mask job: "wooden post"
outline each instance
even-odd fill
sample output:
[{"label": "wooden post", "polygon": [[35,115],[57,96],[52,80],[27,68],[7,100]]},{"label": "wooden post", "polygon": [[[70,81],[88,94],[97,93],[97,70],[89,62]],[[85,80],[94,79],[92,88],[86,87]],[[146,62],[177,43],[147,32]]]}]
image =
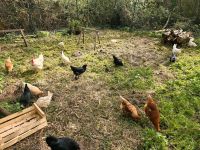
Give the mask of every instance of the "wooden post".
[{"label": "wooden post", "polygon": [[86,33],[84,33],[85,31],[83,28],[83,35],[82,33],[83,37],[83,45],[85,41],[85,38],[84,40],[85,36],[84,34]]},{"label": "wooden post", "polygon": [[96,48],[96,42],[97,36],[95,31],[94,45],[94,51]]},{"label": "wooden post", "polygon": [[24,41],[26,47],[28,47],[28,46],[24,33],[22,29],[20,30],[21,32],[21,34]]},{"label": "wooden post", "polygon": [[96,31],[97,37],[99,44],[100,44],[99,31]]},{"label": "wooden post", "polygon": [[99,31],[95,29],[89,28],[83,28],[82,26],[81,30],[82,28],[81,33],[78,40],[77,44],[79,44],[82,37],[82,41],[84,45],[85,41],[85,30],[88,30],[93,32],[95,36],[94,39],[94,51],[96,48],[97,39],[99,44],[100,44],[100,42]]},{"label": "wooden post", "polygon": [[81,32],[78,39],[77,45],[81,44],[80,43],[80,42],[82,35],[82,30]]}]

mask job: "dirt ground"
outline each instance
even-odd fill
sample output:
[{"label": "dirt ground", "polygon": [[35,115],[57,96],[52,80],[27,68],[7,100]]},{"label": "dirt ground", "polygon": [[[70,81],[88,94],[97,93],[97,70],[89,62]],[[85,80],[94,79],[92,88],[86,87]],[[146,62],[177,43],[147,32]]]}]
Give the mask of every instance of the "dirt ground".
[{"label": "dirt ground", "polygon": [[[109,85],[101,74],[101,70],[105,76],[104,68],[97,68],[98,72],[92,70],[95,60],[88,61],[88,70],[76,81],[72,81],[72,73],[68,67],[55,66],[59,63],[59,61],[53,65],[53,69],[48,67],[40,74],[42,78],[35,80],[35,84],[47,92],[48,90],[54,93],[53,99],[49,107],[45,110],[44,110],[47,116],[48,126],[43,132],[38,132],[5,150],[49,150],[44,140],[45,136],[49,135],[66,136],[74,138],[81,146],[82,150],[133,150],[139,149],[142,142],[141,137],[141,130],[143,126],[123,116],[119,106],[120,104],[119,93],[130,99],[136,98],[144,102],[145,92],[133,92],[132,89],[119,91],[109,86]],[[87,43],[82,51],[83,55],[89,55],[97,57],[101,61],[106,57],[110,62],[110,66],[112,66],[112,54],[115,54],[125,60],[125,63],[133,67],[148,66],[155,68],[154,74],[158,75],[157,81],[162,81],[174,77],[166,71],[164,65],[168,60],[169,50],[166,48],[159,45],[159,39],[131,36],[127,33],[120,35],[118,33],[102,32],[101,37],[102,43],[98,45],[96,50],[93,50],[93,43]],[[74,61],[77,59],[81,59],[83,57],[77,58],[72,56]],[[45,61],[50,61],[50,57],[46,57]]]}]

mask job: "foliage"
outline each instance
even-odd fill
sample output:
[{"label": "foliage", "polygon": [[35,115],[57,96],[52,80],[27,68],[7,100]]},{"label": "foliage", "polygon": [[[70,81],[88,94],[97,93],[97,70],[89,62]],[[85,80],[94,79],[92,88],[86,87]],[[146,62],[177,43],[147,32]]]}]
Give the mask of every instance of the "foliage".
[{"label": "foliage", "polygon": [[[192,25],[199,25],[200,11],[200,2],[197,0],[193,0],[189,1],[185,0],[180,1],[176,0],[156,0],[146,1],[140,0],[136,1],[130,0],[78,0],[74,1],[66,0],[53,0],[55,1],[45,0],[42,1],[38,0],[30,0],[26,1],[12,0],[0,0],[0,6],[2,6],[0,10],[0,29],[17,28],[25,28],[27,31],[34,32],[38,30],[50,30],[59,29],[65,27],[72,28],[81,22],[81,25],[86,26],[92,26],[90,25],[99,26],[124,27],[129,27],[135,29],[141,28],[150,29],[158,29],[162,28],[167,20],[170,13],[172,13],[169,23],[169,26],[180,24],[179,22],[191,22]],[[192,26],[186,26],[189,27],[194,27]]]}]

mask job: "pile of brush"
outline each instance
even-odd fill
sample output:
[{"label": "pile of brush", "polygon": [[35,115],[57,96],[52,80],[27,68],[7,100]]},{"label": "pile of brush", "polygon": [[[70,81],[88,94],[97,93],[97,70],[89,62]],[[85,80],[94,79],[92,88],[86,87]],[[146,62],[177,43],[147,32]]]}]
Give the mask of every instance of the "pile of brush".
[{"label": "pile of brush", "polygon": [[162,42],[165,44],[176,44],[181,46],[185,44],[188,44],[190,40],[192,37],[192,33],[190,32],[183,31],[182,29],[178,30],[170,29],[166,29],[162,34]]}]

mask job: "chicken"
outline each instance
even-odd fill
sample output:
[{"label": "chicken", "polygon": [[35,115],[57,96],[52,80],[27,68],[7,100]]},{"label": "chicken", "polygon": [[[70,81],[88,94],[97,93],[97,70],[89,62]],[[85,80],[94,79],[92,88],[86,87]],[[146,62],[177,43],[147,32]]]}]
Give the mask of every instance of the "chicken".
[{"label": "chicken", "polygon": [[113,56],[114,61],[113,61],[116,67],[117,66],[123,66],[122,60],[121,60],[114,55]]},{"label": "chicken", "polygon": [[43,69],[43,66],[44,58],[43,54],[40,54],[38,58],[34,59],[36,58],[32,58],[32,65],[34,69],[39,69],[39,70]]},{"label": "chicken", "polygon": [[174,44],[173,46],[172,53],[174,54],[181,53],[182,50],[177,48],[177,44]]},{"label": "chicken", "polygon": [[31,92],[31,94],[37,96],[43,94],[43,90],[42,92],[38,87],[34,86],[29,83],[22,82],[22,89],[26,88],[25,87],[25,85],[26,83]]},{"label": "chicken", "polygon": [[127,100],[121,96],[120,97],[122,100],[120,107],[123,111],[124,112],[128,114],[135,120],[141,119],[140,118],[140,117],[137,110],[135,106],[133,105]]},{"label": "chicken", "polygon": [[54,94],[48,91],[48,96],[42,97],[39,98],[36,102],[37,105],[42,108],[47,108],[51,101],[53,95]]},{"label": "chicken", "polygon": [[23,94],[21,96],[20,100],[20,104],[21,104],[26,107],[27,106],[31,103],[31,94],[30,89],[29,89],[27,84],[25,84],[25,86]]},{"label": "chicken", "polygon": [[52,136],[48,136],[46,139],[47,146],[48,145],[51,149],[52,150],[80,150],[79,144],[77,142],[70,138],[66,137],[59,138]]},{"label": "chicken", "polygon": [[80,75],[86,71],[87,64],[86,66],[86,64],[81,67],[78,67],[70,66],[72,71],[73,71],[74,75],[75,75],[75,79],[78,79]]},{"label": "chicken", "polygon": [[155,102],[150,95],[148,95],[146,103],[144,107],[144,109],[145,113],[153,124],[156,130],[159,131],[160,131],[160,114],[157,106]]},{"label": "chicken", "polygon": [[191,47],[196,47],[198,45],[192,41],[194,41],[194,38],[190,38],[189,43],[188,41],[188,46]]},{"label": "chicken", "polygon": [[61,56],[64,63],[67,64],[71,63],[71,62],[67,56],[63,54],[65,53],[62,51]]},{"label": "chicken", "polygon": [[60,42],[59,44],[58,42],[58,46],[63,48],[64,46],[64,42]]},{"label": "chicken", "polygon": [[175,62],[176,60],[176,56],[173,52],[170,58],[170,62]]},{"label": "chicken", "polygon": [[5,67],[7,71],[8,72],[12,72],[13,68],[13,62],[12,64],[11,60],[9,56],[8,59],[5,60]]}]

